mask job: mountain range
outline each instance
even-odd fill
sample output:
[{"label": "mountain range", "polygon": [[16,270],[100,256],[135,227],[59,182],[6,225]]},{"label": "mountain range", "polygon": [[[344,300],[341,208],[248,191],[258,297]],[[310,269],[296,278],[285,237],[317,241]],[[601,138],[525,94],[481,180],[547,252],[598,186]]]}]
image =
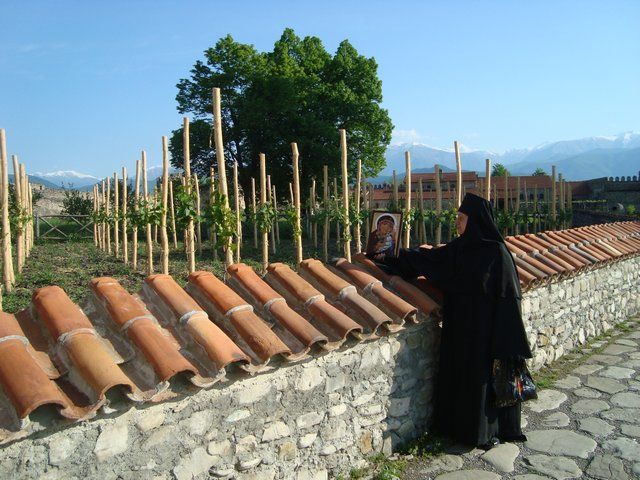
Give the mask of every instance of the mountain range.
[{"label": "mountain range", "polygon": [[[505,165],[512,175],[530,175],[539,167],[550,173],[552,165],[556,165],[557,171],[569,180],[582,180],[607,176],[631,176],[640,174],[640,133],[628,132],[619,135],[604,137],[589,137],[580,139],[545,143],[532,148],[509,150],[502,154],[483,150],[471,150],[461,145],[461,162],[464,170],[475,171],[484,174],[486,158],[490,158],[493,164],[498,163]],[[432,171],[435,164],[451,169],[455,169],[455,157],[453,149],[441,149],[422,144],[414,143],[410,144],[391,145],[386,152],[387,165],[376,180],[385,179],[395,170],[399,174],[405,170],[404,152],[408,150],[411,154],[412,169]]]},{"label": "mountain range", "polygon": [[[530,175],[539,167],[550,173],[552,165],[568,180],[582,180],[601,177],[632,176],[640,174],[640,132],[626,132],[615,136],[586,137],[581,139],[549,142],[530,148],[509,150],[503,153],[497,153],[484,150],[474,150],[460,145],[462,168],[467,171],[476,171],[484,175],[486,158],[491,158],[492,164],[500,163],[506,166],[512,175]],[[419,172],[433,171],[434,164],[439,164],[445,172],[455,170],[455,157],[453,149],[442,149],[418,143],[390,145],[386,153],[386,166],[377,178],[369,179],[375,183],[390,180],[394,168],[399,176],[403,175],[405,168],[404,151],[411,151],[412,171]],[[94,184],[102,180],[95,176],[69,170],[45,173],[37,172],[30,176],[32,183],[40,183],[51,188],[74,188],[88,192]],[[162,166],[153,166],[148,169],[148,184],[151,189],[161,174]],[[176,173],[176,169],[171,168],[170,173]],[[130,174],[131,182],[135,178]]]}]

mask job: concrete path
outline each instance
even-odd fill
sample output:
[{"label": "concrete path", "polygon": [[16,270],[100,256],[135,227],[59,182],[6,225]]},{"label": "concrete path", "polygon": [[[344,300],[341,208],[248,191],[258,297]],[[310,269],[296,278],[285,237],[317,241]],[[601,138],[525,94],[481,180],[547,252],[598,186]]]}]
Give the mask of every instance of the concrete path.
[{"label": "concrete path", "polygon": [[637,318],[626,323],[632,328],[607,341],[595,342],[577,354],[583,360],[551,387],[540,391],[538,400],[526,403],[523,407],[523,429],[528,438],[527,443],[503,444],[487,452],[478,449],[453,451],[429,462],[412,460],[405,474],[406,479],[465,480],[488,480],[503,479],[526,480],[585,478],[622,480],[636,478],[640,479],[640,322]]}]

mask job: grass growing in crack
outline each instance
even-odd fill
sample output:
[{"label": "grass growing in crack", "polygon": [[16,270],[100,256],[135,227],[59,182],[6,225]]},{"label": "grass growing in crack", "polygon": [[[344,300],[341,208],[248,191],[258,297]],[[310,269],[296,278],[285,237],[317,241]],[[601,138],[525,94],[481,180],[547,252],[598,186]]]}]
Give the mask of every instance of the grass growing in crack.
[{"label": "grass growing in crack", "polygon": [[425,433],[425,434],[407,443],[400,448],[400,453],[407,455],[412,455],[415,457],[427,459],[436,457],[446,452],[446,449],[454,443],[451,440],[433,433]]},{"label": "grass growing in crack", "polygon": [[393,459],[388,458],[381,453],[380,453],[373,456],[369,459],[372,465],[373,473],[372,480],[393,480],[400,477],[406,468],[407,464],[406,460],[400,459]]},{"label": "grass growing in crack", "polygon": [[[568,375],[577,367],[582,364],[593,355],[601,353],[607,346],[610,341],[620,336],[633,330],[633,325],[628,321],[623,321],[615,326],[611,329],[596,336],[588,340],[585,344],[577,346],[569,352],[558,359],[554,360],[552,364],[543,368],[538,371],[533,373],[534,380],[538,388],[543,389],[551,387],[558,380]],[[603,345],[596,347],[592,345],[605,341],[607,342]],[[592,351],[586,354],[583,350],[588,348]]]}]

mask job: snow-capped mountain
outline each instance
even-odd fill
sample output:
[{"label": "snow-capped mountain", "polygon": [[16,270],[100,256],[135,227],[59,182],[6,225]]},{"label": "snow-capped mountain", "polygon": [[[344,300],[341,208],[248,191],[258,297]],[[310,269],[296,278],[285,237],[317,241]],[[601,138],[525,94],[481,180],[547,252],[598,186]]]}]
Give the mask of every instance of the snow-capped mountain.
[{"label": "snow-capped mountain", "polygon": [[[460,148],[463,170],[484,172],[485,159],[490,158],[493,163],[501,163],[508,167],[512,174],[530,174],[539,167],[549,170],[552,164],[563,170],[566,176],[574,180],[611,176],[628,176],[637,175],[640,168],[640,132],[626,132],[615,136],[600,136],[571,140],[544,143],[531,148],[509,150],[499,154],[487,151]],[[432,147],[422,144],[413,143],[389,146],[386,153],[387,165],[380,175],[390,175],[394,169],[398,172],[403,172],[405,168],[404,152],[408,149],[411,153],[412,169],[431,168],[436,164],[455,169],[455,156],[452,149],[444,149]],[[596,162],[598,157],[604,160],[600,163]]]},{"label": "snow-capped mountain", "polygon": [[37,172],[34,173],[35,176],[46,180],[54,184],[59,187],[69,188],[71,187],[78,188],[94,184],[100,179],[92,175],[82,173],[72,170],[61,170],[47,173]]}]

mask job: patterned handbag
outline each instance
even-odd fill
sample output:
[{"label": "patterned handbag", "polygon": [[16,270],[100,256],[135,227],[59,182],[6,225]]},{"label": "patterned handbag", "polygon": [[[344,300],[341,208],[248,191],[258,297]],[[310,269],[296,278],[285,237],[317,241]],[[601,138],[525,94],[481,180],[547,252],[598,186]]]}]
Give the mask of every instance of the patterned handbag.
[{"label": "patterned handbag", "polygon": [[515,405],[516,403],[538,398],[537,397],[536,387],[525,361],[521,356],[517,358],[499,359],[493,359],[492,372],[492,385],[494,396],[494,405],[497,407],[506,407]]}]

